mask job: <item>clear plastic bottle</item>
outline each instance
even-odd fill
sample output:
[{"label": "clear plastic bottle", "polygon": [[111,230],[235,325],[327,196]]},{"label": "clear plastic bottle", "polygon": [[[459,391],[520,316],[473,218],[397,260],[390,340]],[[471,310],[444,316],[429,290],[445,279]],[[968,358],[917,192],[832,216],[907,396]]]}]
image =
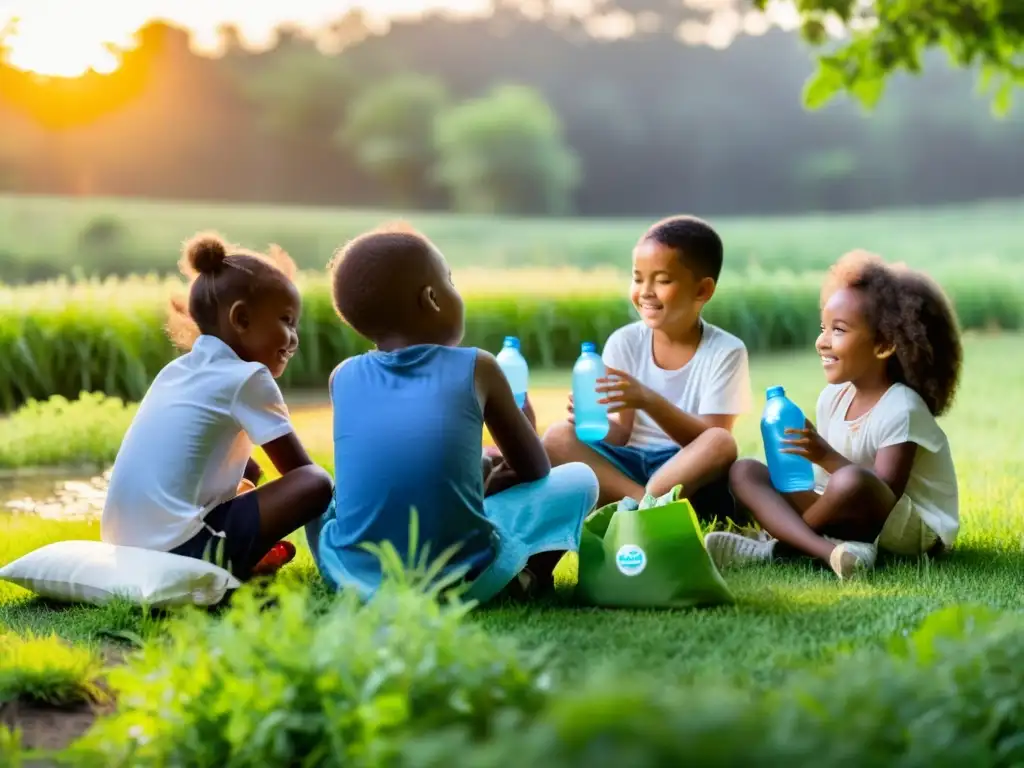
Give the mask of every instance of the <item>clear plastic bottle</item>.
[{"label": "clear plastic bottle", "polygon": [[785,446],[782,441],[793,437],[785,433],[785,429],[805,429],[806,419],[800,408],[786,396],[783,386],[769,387],[766,394],[767,399],[761,422],[761,430],[767,464],[773,487],[781,493],[794,493],[814,489],[814,477],[813,466],[809,460],[804,457],[780,452]]},{"label": "clear plastic bottle", "polygon": [[586,342],[582,344],[582,352],[574,367],[572,387],[575,419],[575,429],[577,436],[582,442],[591,443],[600,441],[608,434],[609,428],[607,406],[597,402],[604,397],[601,393],[596,392],[597,380],[606,375],[606,369],[594,343]]},{"label": "clear plastic bottle", "polygon": [[529,371],[527,362],[521,352],[519,338],[511,336],[504,338],[503,348],[497,356],[497,360],[511,386],[517,404],[520,409],[524,407],[528,389]]}]

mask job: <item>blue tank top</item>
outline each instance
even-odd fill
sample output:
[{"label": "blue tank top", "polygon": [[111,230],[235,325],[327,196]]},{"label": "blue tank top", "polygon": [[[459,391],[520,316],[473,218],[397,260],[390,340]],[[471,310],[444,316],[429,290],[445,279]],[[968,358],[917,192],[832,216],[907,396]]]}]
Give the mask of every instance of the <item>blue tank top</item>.
[{"label": "blue tank top", "polygon": [[428,544],[430,561],[454,544],[461,545],[445,573],[460,567],[474,572],[487,567],[494,558],[493,527],[483,514],[483,483],[481,471],[483,417],[474,382],[477,349],[419,345],[392,352],[373,351],[351,359],[337,369],[332,386],[335,475],[335,518],[326,522],[320,537],[319,554],[324,575],[337,586],[353,586],[371,594],[381,579],[380,561],[360,545],[389,541],[408,562],[411,509],[417,510],[419,533],[417,559]]}]

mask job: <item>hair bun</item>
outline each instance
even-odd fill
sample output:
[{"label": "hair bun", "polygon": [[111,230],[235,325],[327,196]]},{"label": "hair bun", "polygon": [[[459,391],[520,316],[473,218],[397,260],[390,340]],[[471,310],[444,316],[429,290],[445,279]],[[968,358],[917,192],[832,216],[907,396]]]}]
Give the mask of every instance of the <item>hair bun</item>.
[{"label": "hair bun", "polygon": [[214,234],[199,234],[187,243],[185,252],[187,260],[194,270],[200,274],[215,274],[223,268],[227,255],[227,247],[223,239]]}]

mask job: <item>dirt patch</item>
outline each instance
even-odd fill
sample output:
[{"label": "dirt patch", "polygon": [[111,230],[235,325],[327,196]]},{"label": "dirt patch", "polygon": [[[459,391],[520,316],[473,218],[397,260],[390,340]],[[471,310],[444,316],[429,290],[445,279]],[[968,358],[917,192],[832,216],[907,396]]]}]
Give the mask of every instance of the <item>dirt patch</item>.
[{"label": "dirt patch", "polygon": [[[44,707],[17,702],[0,705],[0,723],[11,729],[17,729],[21,731],[22,747],[27,750],[38,750],[44,752],[57,752],[66,748],[86,733],[98,716],[108,713],[112,705],[97,706],[84,705],[63,709]],[[47,762],[34,762],[33,765],[52,765]]]},{"label": "dirt patch", "polygon": [[[112,713],[116,706],[113,694],[102,678],[98,683],[103,703],[86,703],[69,707],[54,707],[17,701],[0,704],[0,725],[20,731],[22,749],[47,753],[60,752],[82,737],[99,717]],[[106,645],[100,649],[105,669],[123,664],[130,651],[113,645]],[[57,766],[55,762],[43,760],[27,763],[34,768]]]}]

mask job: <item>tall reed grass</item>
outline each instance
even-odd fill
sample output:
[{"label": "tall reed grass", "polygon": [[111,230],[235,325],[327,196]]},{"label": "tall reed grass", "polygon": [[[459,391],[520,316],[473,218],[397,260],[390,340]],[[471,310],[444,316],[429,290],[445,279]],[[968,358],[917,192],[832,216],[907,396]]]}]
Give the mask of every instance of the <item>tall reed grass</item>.
[{"label": "tall reed grass", "polygon": [[[0,410],[9,411],[29,399],[44,400],[55,394],[74,399],[82,391],[97,391],[131,400],[140,399],[156,372],[176,355],[165,334],[167,300],[173,291],[182,289],[181,282],[151,277],[75,283],[65,280],[19,288],[0,288]],[[588,272],[569,270],[477,270],[457,272],[456,281],[467,302],[465,344],[497,351],[505,335],[518,334],[531,365],[542,368],[572,365],[584,341],[603,343],[615,329],[636,319],[627,297],[628,279],[614,272]],[[705,318],[742,338],[752,353],[811,345],[818,333],[820,274],[749,271],[744,277],[727,275],[706,310]],[[287,387],[325,387],[330,370],[342,359],[369,349],[368,343],[340,322],[333,309],[328,286],[322,275],[305,275],[299,280],[305,302],[300,329],[300,350],[280,383]],[[955,304],[963,328],[1012,330],[1024,327],[1024,271],[1017,269],[936,274]]]}]

